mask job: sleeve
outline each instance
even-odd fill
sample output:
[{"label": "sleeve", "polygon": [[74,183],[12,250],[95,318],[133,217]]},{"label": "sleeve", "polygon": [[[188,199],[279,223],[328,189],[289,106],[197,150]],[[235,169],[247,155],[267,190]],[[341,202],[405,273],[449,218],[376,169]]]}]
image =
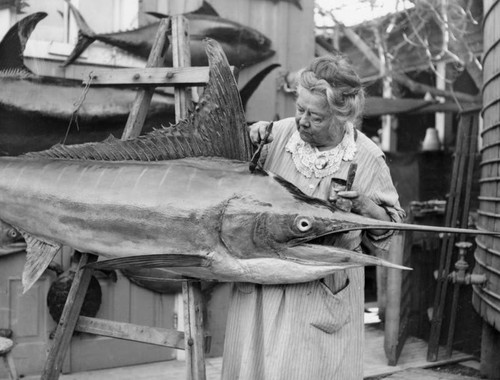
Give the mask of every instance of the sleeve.
[{"label": "sleeve", "polygon": [[264,145],[260,157],[259,162],[263,167],[268,159],[280,159],[279,155],[281,155],[281,150],[286,142],[289,138],[291,134],[294,130],[295,122],[294,118],[288,118],[277,121],[274,121],[273,129],[272,131],[273,137],[273,141],[269,144]]},{"label": "sleeve", "polygon": [[[401,207],[399,203],[399,198],[396,190],[393,184],[389,169],[386,163],[383,155],[376,157],[373,161],[373,168],[369,171],[372,173],[370,183],[370,191],[368,195],[375,203],[384,208],[386,212],[393,222],[402,222],[406,216],[405,212]],[[376,249],[385,250],[389,248],[390,242],[394,231],[391,230],[381,235],[375,235],[365,230],[363,240],[369,245],[373,245]]]}]

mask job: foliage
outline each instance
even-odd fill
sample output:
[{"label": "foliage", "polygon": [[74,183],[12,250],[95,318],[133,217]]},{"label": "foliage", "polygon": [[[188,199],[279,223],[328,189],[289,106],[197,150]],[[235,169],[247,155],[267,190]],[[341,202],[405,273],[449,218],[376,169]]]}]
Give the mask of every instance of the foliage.
[{"label": "foliage", "polygon": [[[466,68],[477,82],[481,66],[477,57],[482,47],[480,26],[482,14],[482,2],[470,0],[412,0],[411,8],[405,5],[398,7],[403,10],[379,18],[368,20],[359,25],[351,27],[380,59],[382,65],[381,72],[391,73],[392,70],[396,70],[400,62],[404,66],[405,58],[417,52],[419,56],[424,58],[423,65],[437,73],[436,66],[437,62],[445,62],[451,64],[451,76],[446,77],[449,84]],[[343,24],[337,16],[342,8],[325,9],[319,6],[317,1],[316,13],[331,18],[331,23],[337,27]],[[375,6],[376,0],[357,0],[365,5]],[[318,33],[324,36],[332,34],[333,29],[321,29]],[[400,3],[404,0],[396,0]]]}]

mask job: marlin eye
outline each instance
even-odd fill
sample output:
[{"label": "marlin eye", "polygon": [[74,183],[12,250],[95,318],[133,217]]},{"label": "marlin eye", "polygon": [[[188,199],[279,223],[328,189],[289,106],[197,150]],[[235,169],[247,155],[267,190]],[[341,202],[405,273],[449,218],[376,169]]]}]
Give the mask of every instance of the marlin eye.
[{"label": "marlin eye", "polygon": [[305,232],[311,229],[312,227],[312,223],[308,218],[302,217],[298,217],[296,220],[296,226],[299,231],[304,232]]}]

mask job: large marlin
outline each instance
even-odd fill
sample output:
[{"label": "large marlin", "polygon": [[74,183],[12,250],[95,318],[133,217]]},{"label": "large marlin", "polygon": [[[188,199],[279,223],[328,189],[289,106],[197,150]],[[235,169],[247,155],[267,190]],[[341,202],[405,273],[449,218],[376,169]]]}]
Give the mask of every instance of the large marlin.
[{"label": "large marlin", "polygon": [[[185,15],[189,23],[191,62],[192,66],[206,66],[208,62],[203,45],[203,38],[209,38],[217,40],[222,47],[230,64],[240,68],[247,67],[263,61],[272,56],[276,53],[271,47],[271,40],[255,29],[212,14],[189,13]],[[63,65],[68,65],[74,62],[87,48],[91,44],[97,40],[122,49],[139,57],[148,58],[158,27],[158,22],[147,25],[136,29],[120,32],[100,34],[94,32],[77,9],[69,1],[65,0],[74,16],[79,28],[78,39],[76,46]],[[172,66],[172,49],[168,48],[166,66]]]},{"label": "large marlin", "polygon": [[[0,43],[0,155],[16,155],[49,148],[57,143],[63,142],[73,144],[103,140],[111,134],[119,136],[130,111],[131,106],[136,96],[136,90],[112,87],[91,87],[84,90],[80,81],[68,79],[36,75],[24,65],[23,54],[27,41],[37,24],[48,15],[43,12],[37,12],[27,16],[12,26]],[[147,132],[161,124],[167,125],[174,122],[174,100],[173,93],[154,93],[143,132]],[[265,68],[249,80],[241,89],[242,100],[245,104],[265,77],[279,65],[273,64]]]},{"label": "large marlin", "polygon": [[217,42],[209,39],[207,46],[210,68],[209,82],[197,108],[189,117],[174,127],[164,128],[133,140],[124,141],[113,139],[100,143],[92,143],[74,146],[57,146],[49,150],[18,157],[0,157],[0,219],[13,226],[22,233],[27,243],[27,262],[22,277],[25,292],[34,283],[63,245],[101,256],[109,260],[97,261],[96,268],[161,268],[165,274],[205,280],[250,282],[266,284],[297,283],[321,278],[335,271],[357,266],[378,265],[401,268],[378,258],[335,247],[312,244],[313,239],[330,234],[362,229],[397,229],[481,233],[477,231],[382,222],[338,210],[328,202],[307,196],[293,185],[273,173],[258,170],[252,175],[249,170],[250,147],[245,136],[245,118],[234,79],[222,50]]}]

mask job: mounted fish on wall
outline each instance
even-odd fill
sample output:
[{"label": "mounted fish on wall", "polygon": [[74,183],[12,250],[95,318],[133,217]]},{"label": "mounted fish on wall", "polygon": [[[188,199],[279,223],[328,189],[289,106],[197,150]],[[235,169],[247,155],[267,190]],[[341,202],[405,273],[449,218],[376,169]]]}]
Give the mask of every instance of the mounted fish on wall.
[{"label": "mounted fish on wall", "polygon": [[[136,94],[135,90],[106,87],[91,87],[84,90],[80,81],[63,78],[48,77],[36,75],[24,65],[23,58],[26,43],[37,24],[48,15],[43,12],[38,12],[27,16],[12,27],[0,43],[0,155],[16,155],[46,149],[58,143],[76,144],[92,141],[100,141],[111,135],[120,136]],[[151,131],[153,127],[174,123],[174,95],[158,91],[153,97],[143,132]],[[262,80],[279,64],[271,64],[260,71],[242,87],[241,94],[245,105]]]},{"label": "mounted fish on wall", "polygon": [[[213,8],[206,4],[200,11],[184,14],[189,23],[191,62],[191,66],[206,66],[208,62],[202,42],[204,38],[210,38],[216,40],[221,46],[230,64],[240,69],[259,63],[273,56],[275,52],[271,47],[271,40],[257,30],[218,16]],[[98,34],[91,29],[83,17],[70,1],[66,0],[79,28],[77,44],[63,65],[68,65],[72,63],[95,41],[100,41],[112,46],[115,46],[141,58],[147,59],[158,27],[158,22],[131,30],[113,33]],[[170,47],[167,53],[166,66],[172,66],[172,52]],[[153,16],[162,18],[168,16],[157,13],[149,12]]]},{"label": "mounted fish on wall", "polygon": [[[74,113],[76,104],[83,95],[81,81],[52,77],[38,76],[25,67],[23,57],[26,43],[37,24],[48,15],[43,12],[38,12],[27,16],[11,27],[0,44],[0,155],[15,155],[48,148],[57,143],[78,143],[101,140],[112,134],[120,134],[136,94],[134,90],[111,88],[89,88],[85,100],[78,111],[78,124],[68,132],[69,125]],[[174,104],[173,96],[155,94],[152,101],[149,116],[155,124],[173,122]]]},{"label": "mounted fish on wall", "polygon": [[250,282],[266,284],[296,283],[318,279],[338,270],[365,265],[377,265],[405,269],[376,257],[330,246],[314,244],[316,238],[345,231],[365,229],[413,230],[495,235],[495,232],[392,223],[367,218],[338,209],[329,202],[307,196],[290,183],[272,173],[259,169],[252,173],[248,170],[251,150],[246,135],[246,121],[235,81],[223,51],[217,41],[207,40],[207,52],[210,64],[209,82],[198,105],[188,118],[171,127],[159,129],[147,135],[131,140],[110,139],[104,142],[70,146],[56,146],[47,151],[31,153],[20,157],[0,157],[0,219],[20,231],[27,243],[27,261],[23,274],[23,285],[25,293],[40,276],[63,245],[107,258],[91,265],[97,269],[160,268],[166,280],[173,276],[223,282]]}]

